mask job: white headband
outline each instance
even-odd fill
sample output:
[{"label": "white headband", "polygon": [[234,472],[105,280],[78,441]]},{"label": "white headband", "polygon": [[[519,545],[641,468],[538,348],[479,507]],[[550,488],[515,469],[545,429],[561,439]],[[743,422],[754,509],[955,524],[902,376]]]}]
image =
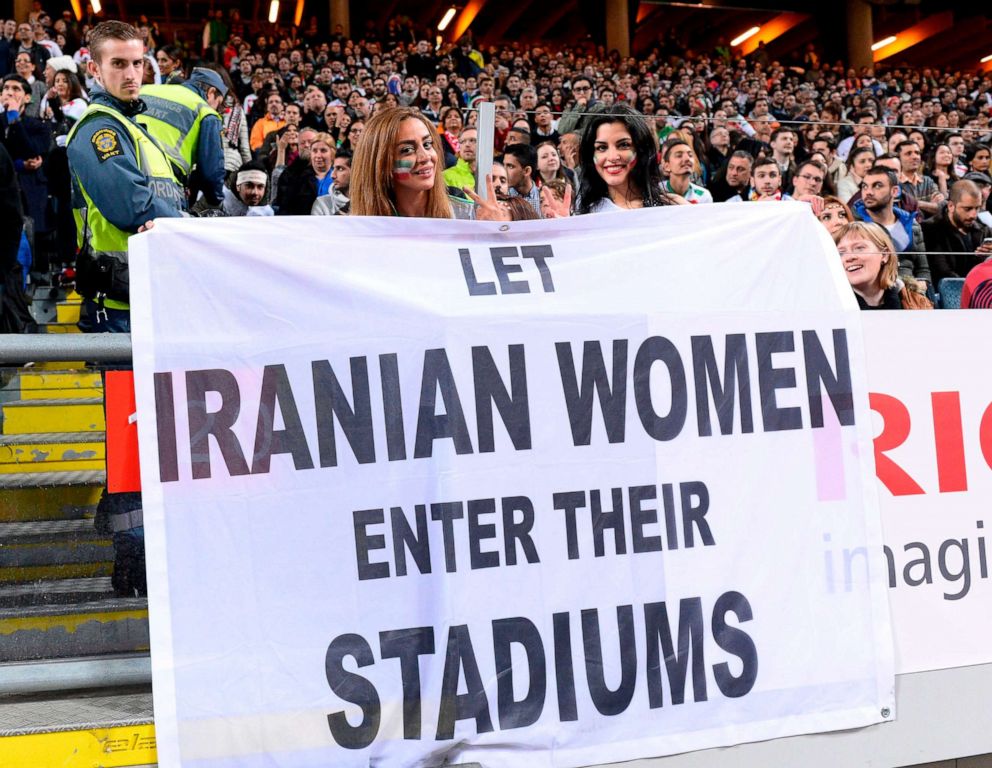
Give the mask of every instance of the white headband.
[{"label": "white headband", "polygon": [[238,172],[236,179],[236,185],[239,186],[250,182],[265,185],[267,182],[267,176],[265,172],[260,170],[248,170]]}]

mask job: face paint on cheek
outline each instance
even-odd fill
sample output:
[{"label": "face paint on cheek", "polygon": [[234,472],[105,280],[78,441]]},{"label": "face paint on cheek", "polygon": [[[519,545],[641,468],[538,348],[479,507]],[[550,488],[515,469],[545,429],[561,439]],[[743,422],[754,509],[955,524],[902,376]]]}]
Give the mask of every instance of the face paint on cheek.
[{"label": "face paint on cheek", "polygon": [[626,161],[626,165],[628,169],[632,169],[635,166],[637,157],[635,151],[628,151],[621,154],[629,157]]},{"label": "face paint on cheek", "polygon": [[411,177],[411,173],[416,161],[410,160],[400,159],[394,162],[393,170],[392,172],[395,179],[402,180],[407,180]]}]

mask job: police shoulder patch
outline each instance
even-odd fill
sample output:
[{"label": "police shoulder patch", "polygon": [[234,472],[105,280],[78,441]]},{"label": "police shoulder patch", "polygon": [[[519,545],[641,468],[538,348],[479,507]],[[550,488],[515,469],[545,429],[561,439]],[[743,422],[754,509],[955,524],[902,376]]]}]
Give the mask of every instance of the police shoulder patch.
[{"label": "police shoulder patch", "polygon": [[101,128],[94,133],[91,139],[91,142],[96,152],[98,160],[102,162],[108,159],[122,154],[120,143],[117,133],[113,128]]}]

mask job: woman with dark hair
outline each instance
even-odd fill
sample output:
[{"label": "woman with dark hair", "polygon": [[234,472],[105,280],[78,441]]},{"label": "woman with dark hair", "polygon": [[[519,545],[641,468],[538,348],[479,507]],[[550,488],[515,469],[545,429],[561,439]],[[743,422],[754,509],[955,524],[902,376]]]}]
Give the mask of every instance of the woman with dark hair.
[{"label": "woman with dark hair", "polygon": [[67,135],[71,128],[86,110],[88,103],[80,82],[76,74],[67,70],[59,70],[54,75],[52,88],[46,94],[48,107],[51,121],[55,124],[54,135],[58,137]]},{"label": "woman with dark hair", "polygon": [[448,106],[456,107],[460,110],[465,107],[465,99],[461,90],[455,84],[449,84],[445,90],[445,101]]},{"label": "woman with dark hair", "polygon": [[453,167],[456,163],[459,149],[459,142],[458,137],[464,125],[461,109],[454,106],[446,106],[441,109],[440,116],[439,135],[444,155],[445,168]]},{"label": "woman with dark hair", "polygon": [[988,144],[975,143],[970,145],[966,150],[966,154],[969,171],[988,174],[990,167],[990,160],[992,160],[992,152]]},{"label": "woman with dark hair", "polygon": [[943,141],[935,145],[925,164],[925,173],[935,180],[941,193],[946,199],[950,187],[958,180],[953,154],[948,144]]},{"label": "woman with dark hair", "polygon": [[590,119],[585,129],[579,148],[580,165],[583,170],[579,186],[577,212],[581,214],[675,204],[661,189],[662,176],[657,157],[657,147],[652,130],[644,117],[626,105],[618,104],[607,108]]},{"label": "woman with dark hair", "polygon": [[365,121],[359,118],[357,118],[350,123],[346,132],[343,136],[337,143],[337,148],[344,149],[354,153],[357,143],[365,129]]},{"label": "woman with dark hair", "polygon": [[183,82],[185,78],[183,67],[183,53],[182,49],[175,45],[168,44],[161,47],[156,54],[156,60],[158,64],[161,78],[163,84],[179,84]]},{"label": "woman with dark hair", "polygon": [[837,196],[846,203],[859,192],[864,174],[875,164],[875,152],[871,146],[852,149],[847,159],[847,175],[840,180],[837,186]]}]

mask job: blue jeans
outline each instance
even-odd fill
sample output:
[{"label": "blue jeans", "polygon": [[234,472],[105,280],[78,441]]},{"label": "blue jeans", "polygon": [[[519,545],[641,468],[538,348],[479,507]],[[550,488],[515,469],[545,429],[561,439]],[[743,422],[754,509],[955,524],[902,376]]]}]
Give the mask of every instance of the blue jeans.
[{"label": "blue jeans", "polygon": [[101,310],[96,302],[91,299],[84,299],[78,326],[83,333],[130,333],[130,314],[128,310],[106,308]]}]

